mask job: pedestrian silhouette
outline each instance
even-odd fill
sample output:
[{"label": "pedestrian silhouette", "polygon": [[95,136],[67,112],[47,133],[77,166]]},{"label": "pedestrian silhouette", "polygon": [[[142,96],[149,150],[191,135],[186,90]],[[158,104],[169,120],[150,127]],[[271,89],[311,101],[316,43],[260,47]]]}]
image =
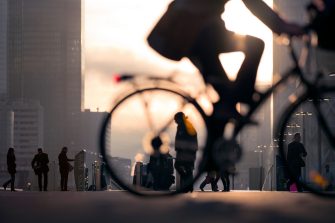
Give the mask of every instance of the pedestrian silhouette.
[{"label": "pedestrian silhouette", "polygon": [[204,191],[204,187],[208,184],[211,184],[212,191],[218,191],[217,182],[216,180],[217,176],[217,172],[215,171],[208,171],[206,176],[205,178],[200,185],[200,190],[203,191]]},{"label": "pedestrian silhouette", "polygon": [[[48,175],[49,169],[48,165],[49,161],[48,154],[44,153],[42,150],[42,148],[38,148],[38,152],[34,157],[31,163],[32,168],[33,168],[35,173],[38,177],[38,180],[39,190],[42,191],[42,187],[44,191],[47,191],[48,185]],[[42,175],[44,179],[44,183],[42,186]]]},{"label": "pedestrian silhouette", "polygon": [[7,154],[7,168],[8,172],[10,175],[10,179],[3,184],[3,187],[5,191],[9,183],[11,184],[11,191],[15,191],[15,187],[14,186],[15,182],[16,164],[16,160],[14,150],[14,148],[9,148]]},{"label": "pedestrian silhouette", "polygon": [[306,157],[307,153],[303,145],[300,141],[301,141],[301,137],[300,133],[295,133],[294,136],[293,141],[290,143],[288,145],[287,159],[289,172],[289,180],[287,186],[288,190],[289,190],[292,184],[296,184],[298,192],[302,192],[303,190],[302,186],[300,185],[299,181],[301,177],[301,167],[305,167],[305,163],[302,157]]},{"label": "pedestrian silhouette", "polygon": [[67,147],[63,147],[58,157],[59,163],[59,167],[61,178],[60,187],[61,185],[61,191],[67,191],[67,187],[68,177],[69,172],[72,171],[73,167],[69,162],[70,161],[74,161],[74,159],[69,159],[67,156],[68,149]]},{"label": "pedestrian silhouette", "polygon": [[327,164],[325,166],[325,171],[324,176],[327,181],[328,184],[327,185],[325,189],[327,191],[333,191],[334,189],[334,185],[335,179],[334,175],[332,171],[330,171],[330,166],[331,165]]},{"label": "pedestrian silhouette", "polygon": [[179,112],[175,114],[174,119],[177,125],[177,130],[175,138],[175,145],[176,155],[175,168],[180,176],[180,187],[184,192],[193,191],[193,175],[194,165],[196,157],[196,153],[198,148],[197,133],[191,122],[188,119],[183,112]]},{"label": "pedestrian silhouette", "polygon": [[[152,180],[152,186],[154,190],[169,190],[170,186],[175,182],[175,178],[173,175],[173,159],[169,152],[167,150],[167,153],[163,153],[160,151],[160,147],[164,144],[163,143],[160,137],[155,137],[157,138],[154,138],[151,144],[153,148],[153,154],[150,155],[150,159],[147,167],[148,169],[148,174],[153,178],[148,180]],[[150,182],[148,182],[149,186]]]},{"label": "pedestrian silhouette", "polygon": [[223,189],[222,192],[229,192],[230,190],[230,181],[229,176],[230,172],[227,170],[221,169],[217,174],[216,179],[214,181],[215,186],[216,184],[216,188],[218,188],[217,184],[219,180],[220,178],[221,180],[223,185]]}]

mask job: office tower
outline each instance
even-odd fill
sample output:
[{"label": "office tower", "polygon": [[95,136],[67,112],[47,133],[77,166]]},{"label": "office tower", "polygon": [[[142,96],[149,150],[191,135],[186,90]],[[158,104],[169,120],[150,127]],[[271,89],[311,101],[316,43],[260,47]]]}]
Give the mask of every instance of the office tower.
[{"label": "office tower", "polygon": [[7,51],[7,0],[0,0],[0,98],[4,98],[7,92],[7,61],[6,57]]},{"label": "office tower", "polygon": [[39,103],[40,102],[29,100],[16,100],[16,101],[0,100],[0,139],[1,143],[0,148],[0,179],[8,178],[6,159],[6,155],[9,147],[13,147],[15,151],[16,161],[16,186],[20,188],[25,188],[28,181],[31,182],[35,175],[32,170],[31,165],[32,158],[36,153],[38,148],[43,145],[43,109]]},{"label": "office tower", "polygon": [[82,51],[82,4],[81,0],[9,0],[7,8],[8,16],[7,27],[8,27],[7,50],[8,90],[10,100],[22,99],[35,100],[39,101],[44,110],[44,146],[47,150],[55,151],[55,155],[59,152],[62,146],[68,146],[71,150],[77,145],[80,138],[77,132],[79,128],[80,113],[83,105],[83,90]]},{"label": "office tower", "polygon": [[15,101],[10,101],[10,110],[13,111],[14,115],[13,142],[13,146],[15,150],[17,170],[17,187],[22,188],[26,188],[28,181],[35,185],[36,185],[36,178],[34,173],[31,167],[31,162],[34,156],[37,152],[37,148],[42,147],[43,143],[43,109],[39,103],[40,102],[29,100],[19,100]]},{"label": "office tower", "polygon": [[11,112],[10,106],[9,106],[7,101],[3,99],[0,99],[0,152],[0,180],[3,174],[6,178],[8,178],[6,158],[8,148],[13,146],[13,142],[14,120],[14,114],[12,110]]},{"label": "office tower", "polygon": [[78,131],[82,137],[81,141],[84,149],[88,151],[101,153],[100,152],[99,147],[99,144],[101,125],[105,118],[107,117],[108,113],[106,112],[92,111],[89,109],[85,109],[81,114],[81,123],[83,127],[79,130]]}]

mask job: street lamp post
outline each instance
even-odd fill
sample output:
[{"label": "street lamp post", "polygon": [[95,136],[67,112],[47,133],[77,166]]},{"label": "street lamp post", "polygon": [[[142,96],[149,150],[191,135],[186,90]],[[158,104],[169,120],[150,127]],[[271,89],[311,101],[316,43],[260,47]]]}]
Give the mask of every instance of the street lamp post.
[{"label": "street lamp post", "polygon": [[266,147],[266,145],[258,145],[256,150],[254,150],[254,152],[259,153],[258,159],[259,169],[259,185],[260,191],[262,191],[263,183],[263,154],[264,150]]},{"label": "street lamp post", "polygon": [[[272,143],[269,145],[269,149],[270,149],[272,154],[271,154],[273,161],[272,159],[272,163],[268,172],[267,177],[271,172],[271,177],[270,186],[271,192],[273,189],[274,179],[277,179],[274,177],[276,173],[276,171],[274,167],[276,162],[275,159],[276,161],[276,152],[275,152],[278,148],[279,147],[276,143]],[[273,141],[275,142],[278,141],[274,139]]]}]

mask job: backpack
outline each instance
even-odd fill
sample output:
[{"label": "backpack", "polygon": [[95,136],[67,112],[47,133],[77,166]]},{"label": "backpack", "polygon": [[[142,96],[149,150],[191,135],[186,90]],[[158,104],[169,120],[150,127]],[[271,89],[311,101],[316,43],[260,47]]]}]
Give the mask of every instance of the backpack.
[{"label": "backpack", "polygon": [[185,9],[181,9],[175,6],[174,0],[168,7],[166,11],[154,27],[147,38],[148,44],[157,52],[163,56],[169,59],[177,61],[188,55],[199,34],[207,23],[212,19],[213,19],[211,15],[205,15],[194,13]]}]

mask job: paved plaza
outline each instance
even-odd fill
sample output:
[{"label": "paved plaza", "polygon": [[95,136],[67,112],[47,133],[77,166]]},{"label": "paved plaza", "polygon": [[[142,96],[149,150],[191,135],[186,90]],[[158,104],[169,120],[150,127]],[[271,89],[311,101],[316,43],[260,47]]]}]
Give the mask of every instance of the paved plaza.
[{"label": "paved plaza", "polygon": [[16,192],[0,191],[0,223],[20,222],[49,223],[79,222],[83,223],[94,222],[107,222],[114,223],[131,222],[158,223],[181,222],[189,223],[204,222],[208,223],[221,222],[250,222],[255,223],[266,222],[277,223],[292,222],[297,223],[324,222],[335,223],[335,200],[321,198],[309,193],[271,192],[249,191],[233,191],[228,193],[218,192],[196,192],[163,198],[147,199],[131,195],[123,191],[87,192]]}]

